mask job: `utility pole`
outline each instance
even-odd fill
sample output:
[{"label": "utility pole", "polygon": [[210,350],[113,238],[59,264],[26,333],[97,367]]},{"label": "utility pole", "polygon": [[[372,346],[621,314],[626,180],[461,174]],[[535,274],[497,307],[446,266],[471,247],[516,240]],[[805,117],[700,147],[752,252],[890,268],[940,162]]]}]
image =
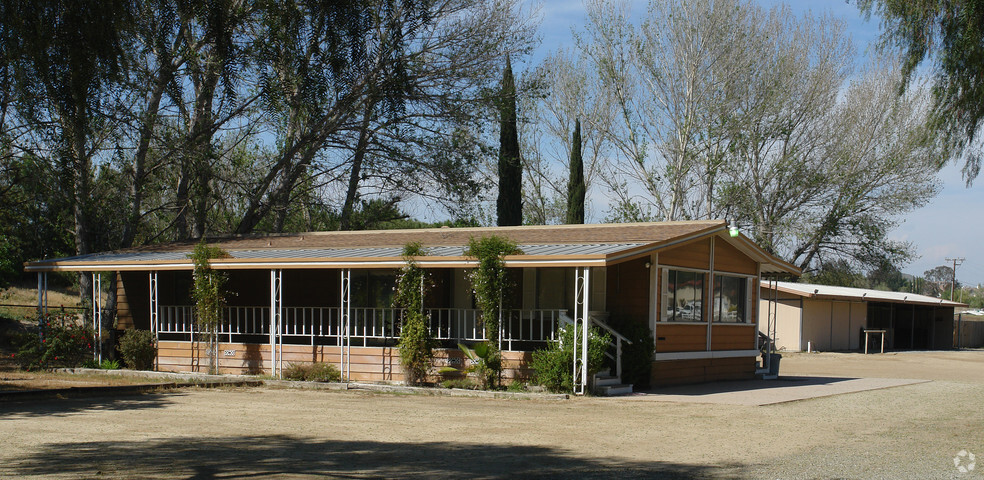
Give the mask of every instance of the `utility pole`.
[{"label": "utility pole", "polygon": [[957,266],[961,265],[965,258],[961,257],[957,257],[951,258],[948,257],[944,259],[947,262],[953,262],[952,275],[950,297],[950,301],[954,301],[954,295],[955,275]]}]

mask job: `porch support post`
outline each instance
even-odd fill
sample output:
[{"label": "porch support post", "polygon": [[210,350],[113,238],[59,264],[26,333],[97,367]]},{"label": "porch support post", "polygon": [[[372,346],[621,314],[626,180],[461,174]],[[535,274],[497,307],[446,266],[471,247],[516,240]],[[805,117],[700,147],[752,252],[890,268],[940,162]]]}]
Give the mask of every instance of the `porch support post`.
[{"label": "porch support post", "polygon": [[151,331],[154,337],[156,347],[155,350],[154,368],[156,371],[159,367],[159,333],[160,329],[159,324],[159,305],[158,282],[158,271],[152,271],[148,273],[149,286],[150,310],[149,314]]},{"label": "porch support post", "polygon": [[47,304],[46,300],[47,296],[46,287],[46,273],[38,272],[38,307],[37,312],[39,337],[43,340],[44,336],[43,326],[44,328],[44,317],[47,312]]},{"label": "porch support post", "polygon": [[96,272],[92,272],[92,291],[93,339],[93,358],[100,364],[102,360],[102,316],[101,275]]},{"label": "porch support post", "polygon": [[282,373],[282,357],[281,332],[282,294],[282,270],[276,269],[271,269],[270,273],[271,277],[270,286],[270,335],[271,357],[271,374],[279,378]]},{"label": "porch support post", "polygon": [[590,267],[575,267],[575,285],[574,326],[575,330],[574,341],[574,358],[573,363],[574,385],[573,389],[575,394],[584,394],[588,381],[588,334],[590,322],[589,314],[590,308],[589,302],[590,290]]},{"label": "porch support post", "polygon": [[339,341],[341,365],[341,370],[346,381],[350,381],[351,377],[350,364],[351,353],[350,348],[351,344],[350,331],[351,305],[351,269],[344,269],[340,271],[340,304]]}]

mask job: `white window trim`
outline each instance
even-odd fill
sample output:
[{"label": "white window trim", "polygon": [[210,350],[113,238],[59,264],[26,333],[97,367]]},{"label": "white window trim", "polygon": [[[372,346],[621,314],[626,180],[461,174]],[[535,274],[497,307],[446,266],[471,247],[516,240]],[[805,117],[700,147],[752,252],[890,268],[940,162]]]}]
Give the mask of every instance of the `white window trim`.
[{"label": "white window trim", "polygon": [[[713,300],[711,311],[711,323],[714,325],[723,325],[742,326],[757,325],[757,322],[752,321],[751,314],[753,298],[752,288],[756,285],[752,283],[757,279],[756,275],[743,274],[726,272],[715,271],[713,277],[723,276],[737,278],[743,278],[746,282],[746,306],[744,316],[744,321],[740,322],[723,322],[715,320],[714,315]],[[714,292],[714,280],[712,277],[711,284],[711,295],[713,298]]]},{"label": "white window trim", "polygon": [[705,274],[704,294],[706,295],[707,291],[707,278],[712,277],[711,270],[658,264],[652,268],[659,268],[661,273],[660,278],[660,292],[661,304],[657,323],[680,325],[707,325],[712,322],[706,320],[697,322],[691,321],[670,321],[665,318],[665,314],[667,309],[668,277],[668,270],[684,271]]}]

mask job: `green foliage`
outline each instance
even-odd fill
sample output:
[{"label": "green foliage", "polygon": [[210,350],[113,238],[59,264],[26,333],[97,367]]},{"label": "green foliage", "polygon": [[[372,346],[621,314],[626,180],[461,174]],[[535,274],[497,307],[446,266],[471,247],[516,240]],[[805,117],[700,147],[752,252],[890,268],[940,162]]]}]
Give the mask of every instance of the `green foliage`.
[{"label": "green foliage", "polygon": [[296,364],[292,363],[285,369],[283,375],[285,379],[299,381],[328,382],[341,382],[341,373],[335,365],[328,363],[316,362],[314,363]]},{"label": "green foliage", "polygon": [[192,295],[195,305],[197,327],[201,333],[205,337],[209,359],[209,373],[217,373],[216,345],[218,328],[221,323],[226,294],[225,287],[227,277],[223,272],[218,272],[211,268],[210,260],[217,258],[229,257],[227,253],[217,247],[210,247],[203,238],[195,247],[190,257],[194,265],[193,277],[194,281]]},{"label": "green foliage", "polygon": [[[499,318],[503,305],[503,293],[511,286],[503,259],[507,255],[523,254],[516,244],[508,239],[496,236],[478,238],[471,238],[464,255],[478,259],[478,267],[468,275],[475,293],[476,302],[482,313],[482,321],[486,339],[490,349],[495,351],[489,355],[490,360],[498,357],[499,330]],[[495,368],[495,381],[489,382],[489,386],[497,386],[501,367],[501,361],[488,362],[488,368]]]},{"label": "green foliage", "polygon": [[497,201],[497,225],[502,226],[514,226],[522,224],[522,168],[517,130],[516,107],[516,89],[510,62],[508,58],[505,66],[499,100],[500,134],[500,144],[498,162],[498,181],[499,187]]},{"label": "green foliage", "polygon": [[73,316],[49,316],[43,319],[43,339],[35,333],[20,332],[14,335],[13,343],[17,351],[14,358],[22,368],[29,370],[56,368],[72,368],[80,366],[84,361],[92,356],[93,331],[90,327],[77,325]]},{"label": "green foliage", "polygon": [[584,207],[586,192],[581,145],[581,130],[580,119],[576,119],[575,128],[572,137],[572,145],[570,161],[570,171],[567,189],[567,207],[566,224],[583,224],[585,215]]},{"label": "green foliage", "polygon": [[474,349],[471,349],[464,345],[459,343],[459,347],[466,357],[470,362],[469,367],[464,372],[474,374],[478,377],[481,388],[486,390],[499,388],[501,377],[502,361],[501,354],[497,345],[490,342],[481,342],[474,345]]},{"label": "green foliage", "polygon": [[119,361],[115,360],[105,359],[99,364],[99,368],[105,370],[117,370],[121,368]]},{"label": "green foliage", "polygon": [[[554,392],[571,392],[574,386],[573,369],[575,340],[580,344],[580,338],[575,339],[575,328],[569,325],[560,328],[557,333],[559,341],[551,343],[548,348],[533,352],[531,366],[534,371],[534,382]],[[588,338],[588,376],[591,377],[603,367],[605,359],[605,353],[611,341],[611,335],[595,327],[590,327]]]},{"label": "green foliage", "polygon": [[119,341],[118,349],[127,367],[136,370],[151,370],[153,366],[157,351],[156,339],[151,331],[147,330],[141,330],[127,329],[121,337]]},{"label": "green foliage", "polygon": [[633,343],[629,344],[622,343],[622,381],[642,388],[649,387],[651,380],[651,372],[654,350],[654,340],[652,332],[647,323],[639,322],[627,322],[617,330]]},{"label": "green foliage", "polygon": [[965,152],[964,177],[969,187],[980,171],[981,157],[978,147],[971,147],[978,134],[978,128],[984,115],[984,2],[975,1],[906,0],[859,0],[858,4],[863,14],[870,15],[873,11],[881,18],[884,29],[882,46],[896,46],[904,53],[902,68],[906,80],[902,89],[907,87],[919,64],[928,59],[934,64],[930,70],[934,78],[934,116],[932,120],[938,131],[952,147]]},{"label": "green foliage", "polygon": [[475,382],[468,378],[456,378],[454,379],[449,379],[441,381],[440,385],[444,388],[453,389],[451,388],[461,389],[474,390],[478,389],[478,385]]},{"label": "green foliage", "polygon": [[403,308],[399,345],[400,359],[406,382],[411,385],[423,384],[431,367],[432,356],[432,342],[423,305],[427,290],[427,276],[424,270],[417,265],[414,257],[426,255],[425,251],[418,242],[411,242],[404,246],[402,254],[406,263],[401,269],[397,279],[396,293],[393,300],[394,308]]}]

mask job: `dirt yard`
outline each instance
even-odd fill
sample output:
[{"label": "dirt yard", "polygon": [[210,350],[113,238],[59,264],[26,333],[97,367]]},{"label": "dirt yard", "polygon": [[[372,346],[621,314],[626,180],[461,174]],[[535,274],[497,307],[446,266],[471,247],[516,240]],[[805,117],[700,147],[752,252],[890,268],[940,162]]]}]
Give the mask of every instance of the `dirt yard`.
[{"label": "dirt yard", "polygon": [[[867,356],[846,354],[788,355],[782,360],[782,375],[864,376],[931,379],[925,383],[759,407],[647,401],[646,397],[555,400],[505,400],[263,388],[237,389],[183,389],[168,393],[121,397],[0,403],[0,478],[299,478],[462,477],[466,478],[537,477],[616,478],[770,478],[983,478],[984,464],[969,473],[959,473],[953,462],[960,450],[984,455],[984,350]],[[966,469],[968,456],[957,458]]]}]

